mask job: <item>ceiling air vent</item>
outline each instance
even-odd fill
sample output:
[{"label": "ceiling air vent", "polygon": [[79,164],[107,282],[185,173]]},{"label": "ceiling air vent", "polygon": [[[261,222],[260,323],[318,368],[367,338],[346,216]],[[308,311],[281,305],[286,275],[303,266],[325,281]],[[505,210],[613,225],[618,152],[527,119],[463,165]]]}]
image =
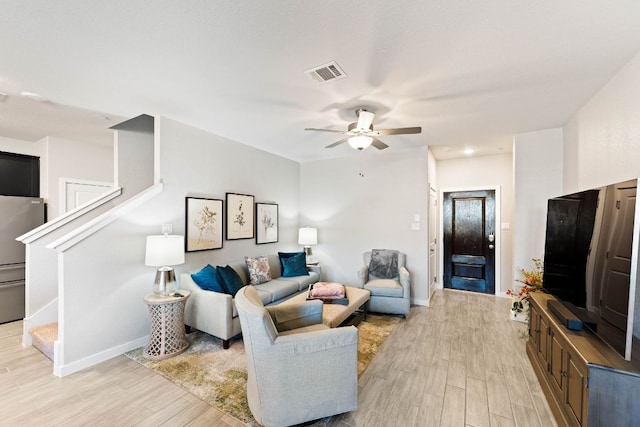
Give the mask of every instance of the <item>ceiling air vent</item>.
[{"label": "ceiling air vent", "polygon": [[346,77],[345,73],[335,61],[333,61],[326,64],[321,65],[305,71],[305,73],[311,77],[316,81],[322,84],[331,81],[341,79]]}]

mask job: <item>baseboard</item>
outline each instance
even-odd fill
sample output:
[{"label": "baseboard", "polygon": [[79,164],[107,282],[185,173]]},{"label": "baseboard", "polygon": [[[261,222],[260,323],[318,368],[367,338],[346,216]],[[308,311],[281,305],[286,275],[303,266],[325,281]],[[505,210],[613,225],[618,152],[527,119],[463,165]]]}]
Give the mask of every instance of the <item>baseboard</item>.
[{"label": "baseboard", "polygon": [[[146,345],[149,341],[149,335],[120,345],[119,345],[68,364],[60,364],[54,363],[54,376],[63,377],[80,371],[120,355],[126,352]],[[60,351],[62,347],[57,340],[56,342],[56,360],[61,353]]]},{"label": "baseboard", "polygon": [[423,306],[429,306],[429,304],[428,300],[422,299],[413,299],[411,302],[412,305]]}]

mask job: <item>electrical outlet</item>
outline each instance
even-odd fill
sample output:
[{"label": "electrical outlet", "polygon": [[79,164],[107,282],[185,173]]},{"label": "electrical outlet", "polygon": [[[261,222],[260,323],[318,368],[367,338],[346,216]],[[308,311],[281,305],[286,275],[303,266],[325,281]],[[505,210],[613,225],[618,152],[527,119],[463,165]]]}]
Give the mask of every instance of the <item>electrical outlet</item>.
[{"label": "electrical outlet", "polygon": [[172,224],[162,224],[162,234],[172,234]]}]

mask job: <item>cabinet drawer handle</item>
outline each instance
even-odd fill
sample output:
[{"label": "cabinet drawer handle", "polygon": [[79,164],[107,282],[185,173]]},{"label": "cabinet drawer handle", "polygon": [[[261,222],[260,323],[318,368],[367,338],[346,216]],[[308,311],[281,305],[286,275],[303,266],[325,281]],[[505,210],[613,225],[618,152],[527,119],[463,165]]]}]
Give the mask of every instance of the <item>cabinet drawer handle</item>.
[{"label": "cabinet drawer handle", "polygon": [[567,377],[568,375],[569,374],[565,371],[561,371],[560,374],[561,377]]}]

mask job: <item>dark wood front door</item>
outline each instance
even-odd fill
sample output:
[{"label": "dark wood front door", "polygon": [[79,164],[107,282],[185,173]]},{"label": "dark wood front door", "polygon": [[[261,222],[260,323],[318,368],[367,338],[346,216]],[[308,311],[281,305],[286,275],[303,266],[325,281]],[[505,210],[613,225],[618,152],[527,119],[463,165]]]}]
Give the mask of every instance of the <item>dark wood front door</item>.
[{"label": "dark wood front door", "polygon": [[495,190],[482,190],[480,191],[465,191],[444,193],[443,202],[444,254],[444,287],[453,289],[466,290],[491,294],[495,292]]}]

